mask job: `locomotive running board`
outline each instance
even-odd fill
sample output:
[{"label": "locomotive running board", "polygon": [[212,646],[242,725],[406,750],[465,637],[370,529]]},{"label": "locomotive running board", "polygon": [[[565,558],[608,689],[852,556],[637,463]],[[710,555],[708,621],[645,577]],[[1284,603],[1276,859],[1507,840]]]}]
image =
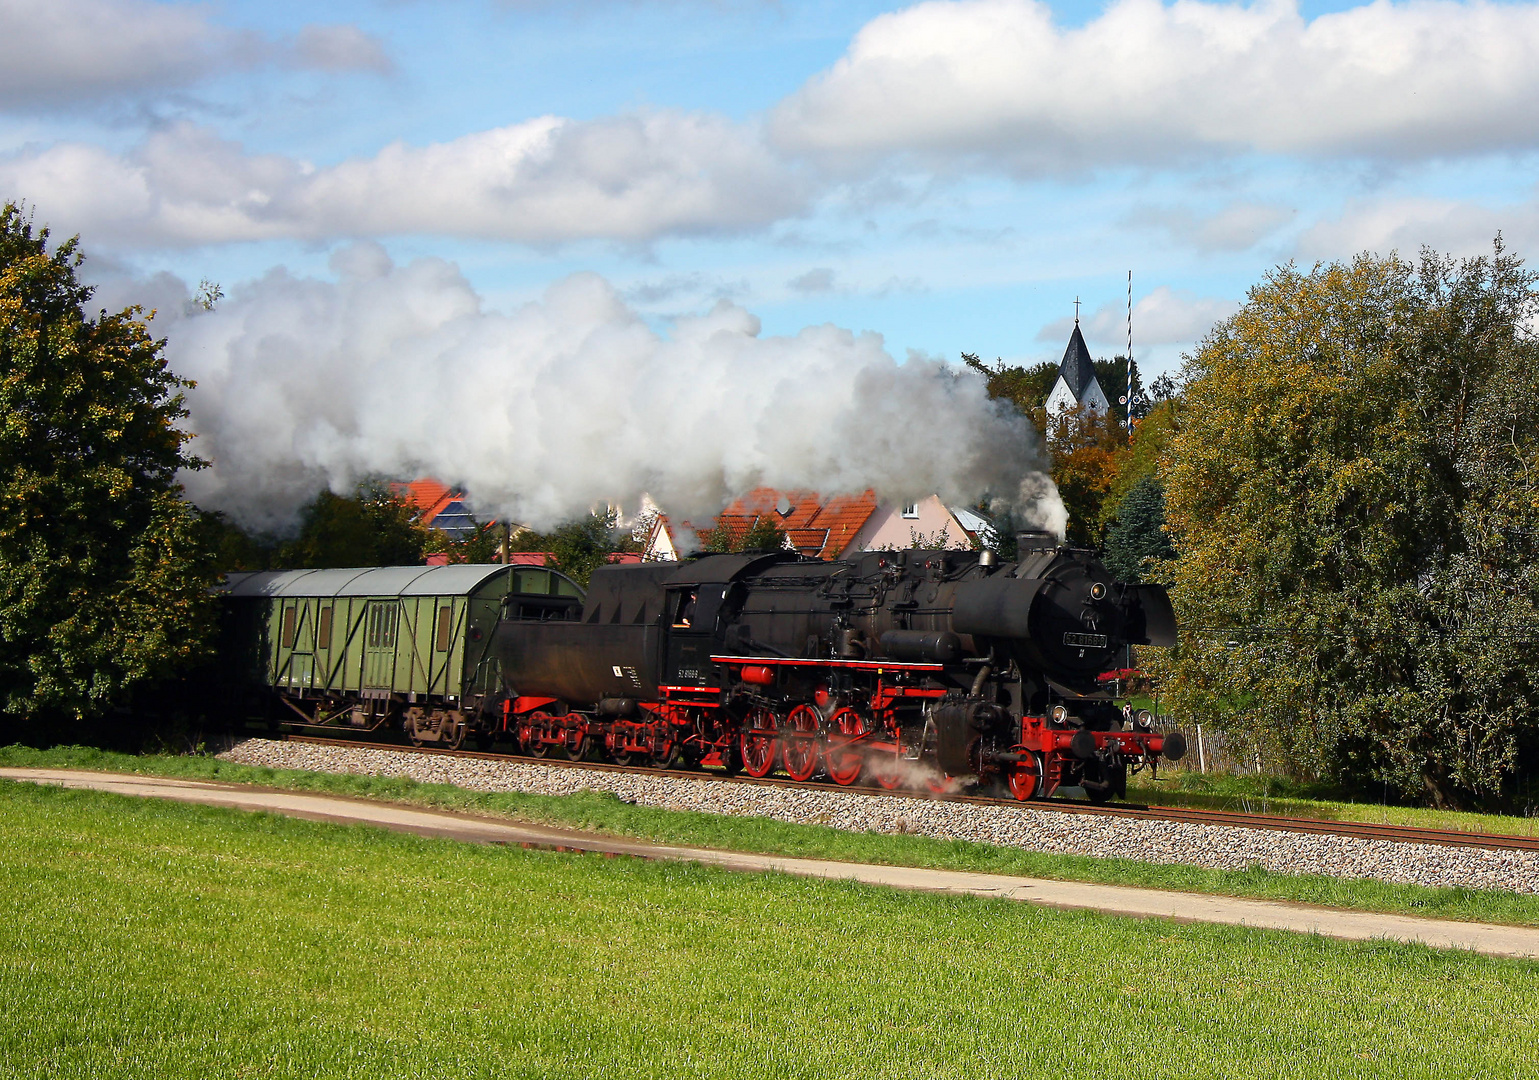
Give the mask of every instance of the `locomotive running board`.
[{"label": "locomotive running board", "polygon": [[908,662],[869,660],[846,660],[807,658],[791,658],[752,656],[722,656],[714,655],[709,658],[713,663],[743,665],[765,665],[837,667],[864,670],[887,671],[923,671],[928,672],[943,671],[946,667],[942,663]]}]

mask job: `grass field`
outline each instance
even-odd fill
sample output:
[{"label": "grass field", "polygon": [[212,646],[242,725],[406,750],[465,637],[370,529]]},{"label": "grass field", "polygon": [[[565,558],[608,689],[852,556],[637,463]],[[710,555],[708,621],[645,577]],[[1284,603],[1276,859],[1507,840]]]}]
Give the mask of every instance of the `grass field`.
[{"label": "grass field", "polygon": [[969,1077],[1530,1077],[1539,1012],[1539,966],[1387,944],[1346,944],[1281,933],[1058,912],[1005,902],[908,894],[842,883],[735,874],[690,866],[483,847],[198,807],[0,782],[0,1075],[7,1077]]},{"label": "grass field", "polygon": [[1293,901],[1338,907],[1520,925],[1539,925],[1539,896],[1462,888],[1437,889],[1368,880],[1271,873],[1258,866],[1242,871],[1209,870],[1196,867],[1032,852],[1014,848],[917,836],[846,832],[825,826],[635,806],[608,794],[589,792],[560,796],[473,792],[447,785],[418,783],[409,780],[250,767],[199,755],[123,755],[74,746],[43,751],[13,746],[0,748],[0,766],[85,768],[243,783],[371,797],[415,805],[471,811],[539,823],[577,827],[619,836],[727,849],[886,864],[1001,873]]}]

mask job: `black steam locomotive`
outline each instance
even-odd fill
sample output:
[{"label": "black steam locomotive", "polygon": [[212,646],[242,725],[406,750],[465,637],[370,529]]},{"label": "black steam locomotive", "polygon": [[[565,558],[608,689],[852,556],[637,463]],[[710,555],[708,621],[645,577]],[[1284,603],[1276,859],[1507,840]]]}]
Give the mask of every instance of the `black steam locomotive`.
[{"label": "black steam locomotive", "polygon": [[1092,553],[1060,546],[1045,533],[1023,533],[1016,563],[1000,562],[992,551],[918,550],[868,552],[852,560],[826,562],[786,552],[709,556],[678,563],[615,565],[598,568],[582,601],[505,608],[487,647],[499,676],[469,721],[486,737],[513,739],[524,754],[578,757],[599,753],[621,763],[710,766],[762,777],[779,768],[799,781],[823,774],[836,783],[919,784],[1037,798],[1074,785],[1098,802],[1123,793],[1128,771],[1184,755],[1183,735],[1157,732],[1147,712],[1129,717],[1114,704],[1107,682],[1123,674],[1130,645],[1173,646],[1176,619],[1161,586],[1118,584]]}]

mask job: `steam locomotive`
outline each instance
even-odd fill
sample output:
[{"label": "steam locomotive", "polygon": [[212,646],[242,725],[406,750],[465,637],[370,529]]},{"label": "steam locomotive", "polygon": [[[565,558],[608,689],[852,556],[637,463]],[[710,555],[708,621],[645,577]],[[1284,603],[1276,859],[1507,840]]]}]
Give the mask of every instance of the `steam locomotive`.
[{"label": "steam locomotive", "polygon": [[786,552],[709,556],[684,562],[604,566],[594,572],[584,602],[531,618],[503,618],[492,643],[504,692],[496,732],[537,757],[556,751],[576,759],[597,751],[620,763],[711,766],[762,777],[778,768],[799,781],[822,775],[843,786],[866,780],[890,788],[916,783],[1039,799],[1071,785],[1099,802],[1124,793],[1128,771],[1183,757],[1187,744],[1180,732],[1158,733],[1147,713],[1128,716],[1114,704],[1107,683],[1125,670],[1129,645],[1173,646],[1176,618],[1162,587],[1116,583],[1093,553],[1061,547],[1046,533],[1022,533],[1016,563],[1001,563],[992,551],[871,551],[851,560],[827,562]]},{"label": "steam locomotive", "polygon": [[1017,562],[1001,562],[993,551],[882,550],[831,563],[783,551],[599,567],[586,592],[555,570],[506,566],[398,567],[232,574],[227,581],[226,655],[285,723],[309,729],[400,730],[414,743],[458,747],[470,734],[487,747],[510,741],[521,754],[581,759],[599,754],[624,764],[711,767],[763,777],[779,768],[795,779],[990,792],[1030,800],[1077,786],[1096,802],[1124,793],[1127,772],[1183,756],[1183,735],[1157,731],[1147,713],[1127,717],[1114,703],[1108,682],[1124,674],[1130,645],[1174,645],[1175,615],[1161,586],[1118,584],[1091,552],[1061,547],[1046,533],[1022,533]]}]

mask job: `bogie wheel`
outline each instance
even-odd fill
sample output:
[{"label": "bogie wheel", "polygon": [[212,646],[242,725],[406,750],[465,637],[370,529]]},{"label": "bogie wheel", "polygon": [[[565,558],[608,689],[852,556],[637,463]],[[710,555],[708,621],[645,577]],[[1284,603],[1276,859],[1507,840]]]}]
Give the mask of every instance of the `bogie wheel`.
[{"label": "bogie wheel", "polygon": [[869,753],[868,762],[870,775],[876,784],[886,790],[896,790],[904,785],[904,770],[896,753],[882,750],[876,750]]},{"label": "bogie wheel", "polygon": [[718,752],[718,758],[724,774],[728,776],[735,776],[743,770],[744,766],[741,744],[737,738],[728,738],[725,745]]},{"label": "bogie wheel", "polygon": [[1043,781],[1044,769],[1041,755],[1021,747],[1014,747],[1011,751],[1025,755],[1025,759],[1016,763],[1008,778],[1008,787],[1010,792],[1017,800],[1026,801],[1040,797],[1043,789]]},{"label": "bogie wheel", "polygon": [[780,738],[767,733],[778,729],[777,719],[771,710],[763,707],[752,709],[745,718],[740,738],[740,754],[743,770],[753,777],[764,777],[774,770]]},{"label": "bogie wheel", "polygon": [[816,772],[822,756],[818,734],[820,725],[818,712],[810,705],[804,703],[793,708],[786,718],[786,735],[782,740],[782,760],[787,774],[797,781],[808,781]]},{"label": "bogie wheel", "polygon": [[562,748],[568,760],[573,761],[581,761],[586,758],[592,745],[592,739],[579,730],[580,729],[568,729],[564,732]]},{"label": "bogie wheel", "polygon": [[458,750],[463,744],[468,730],[468,726],[459,712],[445,712],[440,714],[438,729],[439,743],[442,748],[452,750]]},{"label": "bogie wheel", "polygon": [[825,768],[830,778],[840,785],[853,785],[860,777],[866,763],[865,751],[859,740],[867,733],[868,727],[864,719],[853,709],[847,707],[837,710],[830,720],[830,739],[824,756]]},{"label": "bogie wheel", "polygon": [[926,774],[923,783],[924,789],[936,795],[948,795],[960,793],[962,789],[961,780],[941,771],[936,770]]},{"label": "bogie wheel", "polygon": [[671,739],[656,752],[653,759],[653,763],[657,768],[668,770],[676,769],[684,762],[684,754],[680,742],[676,739]]},{"label": "bogie wheel", "polygon": [[1113,768],[1103,768],[1101,771],[1104,778],[1101,783],[1086,782],[1083,787],[1090,802],[1097,805],[1105,804],[1113,798],[1126,791],[1126,765],[1120,765]]},{"label": "bogie wheel", "polygon": [[540,732],[549,724],[551,717],[542,712],[536,712],[529,715],[526,721],[520,725],[519,740],[521,751],[528,756],[538,759],[544,759],[549,751],[549,744],[539,740]]}]

